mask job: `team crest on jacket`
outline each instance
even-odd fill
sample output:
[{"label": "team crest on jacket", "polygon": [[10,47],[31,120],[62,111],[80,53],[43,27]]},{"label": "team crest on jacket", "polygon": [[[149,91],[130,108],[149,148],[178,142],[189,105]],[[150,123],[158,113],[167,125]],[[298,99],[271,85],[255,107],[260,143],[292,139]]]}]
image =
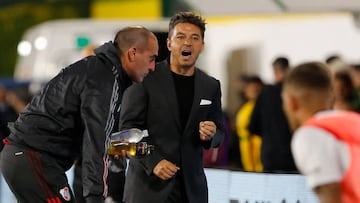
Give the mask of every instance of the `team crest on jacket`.
[{"label": "team crest on jacket", "polygon": [[64,189],[60,189],[60,193],[64,200],[69,201],[70,201],[71,197],[69,188],[67,187],[62,188]]}]

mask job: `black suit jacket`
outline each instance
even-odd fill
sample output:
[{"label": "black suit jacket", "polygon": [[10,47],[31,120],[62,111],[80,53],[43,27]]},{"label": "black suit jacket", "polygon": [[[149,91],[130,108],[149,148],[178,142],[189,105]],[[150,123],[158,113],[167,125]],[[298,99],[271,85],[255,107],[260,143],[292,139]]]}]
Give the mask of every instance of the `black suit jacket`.
[{"label": "black suit jacket", "polygon": [[[162,202],[168,197],[174,183],[174,179],[163,181],[152,173],[154,168],[163,158],[179,166],[183,175],[187,196],[189,202],[197,203],[208,202],[207,183],[203,168],[203,148],[216,147],[220,145],[224,137],[222,121],[221,97],[220,82],[198,69],[195,70],[194,93],[193,104],[185,129],[181,129],[181,127],[178,104],[173,79],[168,62],[166,60],[156,65],[156,70],[146,77],[143,83],[135,84],[128,89],[125,93],[123,99],[120,118],[120,129],[136,128],[147,129],[149,133],[147,141],[155,146],[154,152],[149,156],[132,158],[130,161],[126,179],[124,195],[124,200],[129,203]],[[199,131],[199,121],[214,121],[217,127],[217,132],[211,141],[204,142],[200,140]]]},{"label": "black suit jacket", "polygon": [[262,90],[256,101],[250,120],[248,128],[251,133],[259,135],[262,137],[261,153],[261,159],[265,172],[288,172],[293,173],[297,171],[290,147],[291,139],[291,131],[289,125],[282,107],[281,90],[282,92],[282,83],[276,83],[278,84],[265,86]]}]

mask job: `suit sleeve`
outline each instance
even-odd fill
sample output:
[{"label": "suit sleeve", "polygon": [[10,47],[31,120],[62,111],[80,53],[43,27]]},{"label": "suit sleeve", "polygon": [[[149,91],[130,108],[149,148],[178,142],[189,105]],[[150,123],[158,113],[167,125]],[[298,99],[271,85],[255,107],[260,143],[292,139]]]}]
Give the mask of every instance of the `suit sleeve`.
[{"label": "suit sleeve", "polygon": [[144,130],[145,128],[145,123],[147,112],[147,98],[146,93],[142,84],[138,83],[136,83],[129,87],[124,93],[120,113],[119,126],[120,130],[122,130],[132,128],[136,128]]},{"label": "suit sleeve", "polygon": [[[132,128],[138,128],[143,130],[146,129],[146,125],[148,104],[148,97],[145,89],[143,85],[139,83],[134,84],[126,90],[123,97],[121,110],[120,113],[119,126],[120,130]],[[150,156],[147,156],[140,159],[139,160],[145,168],[148,175],[152,173],[153,169],[157,163],[161,161],[164,157],[155,149]],[[146,138],[143,140],[146,141]]]},{"label": "suit sleeve", "polygon": [[217,127],[216,132],[212,139],[208,142],[204,142],[203,146],[207,149],[217,147],[221,144],[225,136],[224,129],[223,120],[224,122],[224,116],[222,111],[221,98],[221,94],[220,83],[217,79],[217,83],[216,92],[213,101],[214,101],[210,111],[209,113],[208,120],[213,121]]}]

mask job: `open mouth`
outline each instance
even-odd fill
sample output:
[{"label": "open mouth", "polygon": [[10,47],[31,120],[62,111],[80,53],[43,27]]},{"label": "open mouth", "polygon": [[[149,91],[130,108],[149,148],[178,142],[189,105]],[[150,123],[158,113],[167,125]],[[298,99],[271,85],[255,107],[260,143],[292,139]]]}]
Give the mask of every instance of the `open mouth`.
[{"label": "open mouth", "polygon": [[182,56],[189,56],[193,53],[190,51],[183,51],[181,52]]}]

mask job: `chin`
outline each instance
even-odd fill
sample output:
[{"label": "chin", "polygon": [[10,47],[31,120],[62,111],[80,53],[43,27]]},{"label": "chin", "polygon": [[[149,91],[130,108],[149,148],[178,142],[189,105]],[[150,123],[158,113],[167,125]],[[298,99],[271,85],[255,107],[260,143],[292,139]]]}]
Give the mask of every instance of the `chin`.
[{"label": "chin", "polygon": [[139,78],[141,77],[130,77],[131,80],[136,83],[142,82],[143,78],[144,77]]},{"label": "chin", "polygon": [[137,79],[132,82],[138,83],[141,83],[143,80],[143,78],[139,79]]},{"label": "chin", "polygon": [[181,64],[181,67],[185,69],[191,69],[194,65],[194,63],[189,63],[191,62],[187,63],[185,62]]}]

